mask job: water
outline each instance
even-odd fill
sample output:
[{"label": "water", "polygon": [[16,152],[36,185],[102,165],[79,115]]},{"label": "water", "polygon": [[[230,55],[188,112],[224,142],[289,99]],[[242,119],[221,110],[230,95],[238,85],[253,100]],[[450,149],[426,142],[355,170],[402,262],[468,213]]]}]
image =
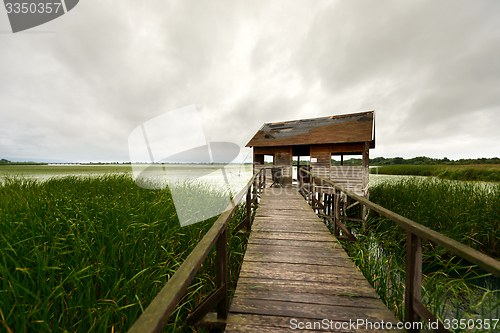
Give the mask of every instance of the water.
[{"label": "water", "polygon": [[[252,164],[230,164],[223,166],[219,166],[187,164],[168,164],[163,166],[157,164],[155,171],[161,171],[160,175],[164,178],[168,178],[169,182],[181,182],[188,181],[205,183],[212,186],[224,189],[228,189],[235,194],[245,186],[252,176]],[[130,176],[137,175],[149,167],[149,164],[121,165],[76,165],[22,165],[18,166],[12,165],[0,166],[0,184],[4,182],[5,177],[22,177],[37,180],[42,182],[52,178],[61,178],[70,176],[81,177],[97,177],[109,174],[125,174]],[[163,178],[158,182],[164,182]]]}]

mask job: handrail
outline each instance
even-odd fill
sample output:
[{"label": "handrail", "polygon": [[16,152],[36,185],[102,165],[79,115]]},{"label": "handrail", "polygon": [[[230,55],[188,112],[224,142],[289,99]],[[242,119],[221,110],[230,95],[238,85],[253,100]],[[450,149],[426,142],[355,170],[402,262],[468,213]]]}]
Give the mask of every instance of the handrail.
[{"label": "handrail", "polygon": [[411,232],[422,238],[430,240],[442,246],[458,256],[463,258],[481,267],[496,276],[500,278],[500,261],[497,260],[485,254],[435,231],[372,202],[328,180],[318,176],[306,170],[302,172],[306,172],[326,183],[338,190],[345,193],[359,202],[382,215],[394,221],[398,225],[406,230]]},{"label": "handrail", "polygon": [[[214,223],[210,229],[191,252],[183,263],[165,285],[162,289],[129,330],[128,333],[137,333],[160,332],[170,316],[184,295],[199,269],[214,245],[222,240],[221,245],[217,244],[217,250],[227,251],[227,227],[230,219],[244,196],[250,192],[252,185],[255,187],[256,179],[267,168],[263,168],[253,176],[243,189],[237,194],[225,210]],[[220,287],[226,291],[225,300],[227,303],[227,254],[225,260],[226,266],[226,277],[220,277],[222,282]],[[246,216],[247,223],[250,223],[250,216]],[[247,208],[247,214],[252,211]],[[224,309],[226,315],[227,317],[227,309]],[[219,289],[215,294],[219,295]],[[218,270],[220,265],[218,261]]]},{"label": "handrail", "polygon": [[[391,211],[360,196],[332,182],[306,170],[302,170],[310,175],[311,179],[311,183],[314,189],[315,178],[319,179],[323,184],[327,184],[335,188],[336,195],[335,214],[335,230],[343,225],[339,223],[340,217],[340,207],[339,203],[340,197],[336,191],[343,192],[363,205],[390,219],[407,231],[407,248],[405,294],[405,321],[410,322],[416,322],[422,319],[428,322],[438,322],[438,327],[433,331],[442,332],[449,332],[444,326],[421,302],[422,264],[422,239],[427,239],[440,245],[454,254],[475,264],[496,276],[500,278],[500,261],[472,248],[439,233],[431,229]],[[418,332],[418,329],[410,329],[409,332]],[[311,200],[314,205],[315,196]],[[348,230],[344,230],[349,234]]]}]

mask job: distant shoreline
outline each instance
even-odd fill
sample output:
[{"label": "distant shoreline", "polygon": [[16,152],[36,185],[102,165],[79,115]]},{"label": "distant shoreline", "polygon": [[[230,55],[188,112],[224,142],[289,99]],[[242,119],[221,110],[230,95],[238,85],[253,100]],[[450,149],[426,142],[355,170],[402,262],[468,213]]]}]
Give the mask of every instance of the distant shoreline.
[{"label": "distant shoreline", "polygon": [[465,165],[413,165],[403,164],[401,165],[390,165],[374,167],[369,170],[371,174],[403,175],[424,176],[434,176],[443,179],[469,181],[477,181],[500,182],[500,164],[487,164]]}]

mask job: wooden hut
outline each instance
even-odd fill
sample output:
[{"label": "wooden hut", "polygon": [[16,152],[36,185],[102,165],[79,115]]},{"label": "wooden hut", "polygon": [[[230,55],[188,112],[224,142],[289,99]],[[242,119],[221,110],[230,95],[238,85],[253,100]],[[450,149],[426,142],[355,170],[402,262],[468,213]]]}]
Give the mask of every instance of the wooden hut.
[{"label": "wooden hut", "polygon": [[[264,160],[266,155],[272,156],[274,166],[283,168],[282,181],[284,185],[292,183],[292,179],[304,180],[300,170],[302,166],[297,168],[297,175],[293,174],[293,157],[297,156],[299,162],[301,157],[310,156],[310,171],[320,176],[330,180],[360,195],[366,196],[367,192],[369,175],[369,149],[375,147],[374,128],[374,111],[358,113],[326,117],[271,123],[265,123],[248,143],[245,147],[253,147],[254,173],[264,166]],[[344,155],[362,155],[362,165],[357,166],[349,165],[343,165]],[[332,165],[332,159],[335,155],[340,156],[341,165]],[[328,193],[326,186],[323,190]],[[269,180],[271,175],[267,174]],[[321,186],[317,189],[321,191]]]}]

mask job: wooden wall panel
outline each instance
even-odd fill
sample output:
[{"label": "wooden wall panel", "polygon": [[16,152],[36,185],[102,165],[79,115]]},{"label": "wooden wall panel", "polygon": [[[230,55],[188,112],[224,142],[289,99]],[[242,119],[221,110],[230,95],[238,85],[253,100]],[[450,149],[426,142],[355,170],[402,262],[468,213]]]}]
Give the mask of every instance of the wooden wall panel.
[{"label": "wooden wall panel", "polygon": [[[311,172],[319,176],[327,179],[329,178],[331,162],[331,158],[330,145],[311,145],[310,153],[311,163]],[[319,182],[314,182],[319,185]],[[315,158],[317,161],[313,162]]]},{"label": "wooden wall panel", "polygon": [[362,153],[364,149],[366,143],[362,142],[360,143],[348,143],[334,144],[330,144],[330,150],[332,154],[335,153]]},{"label": "wooden wall panel", "polygon": [[284,147],[276,147],[275,160],[274,164],[277,166],[283,166],[283,184],[291,184],[292,180],[292,146],[286,146]]},{"label": "wooden wall panel", "polygon": [[268,147],[254,147],[254,154],[258,154],[273,155],[275,154],[276,147],[272,146]]}]

